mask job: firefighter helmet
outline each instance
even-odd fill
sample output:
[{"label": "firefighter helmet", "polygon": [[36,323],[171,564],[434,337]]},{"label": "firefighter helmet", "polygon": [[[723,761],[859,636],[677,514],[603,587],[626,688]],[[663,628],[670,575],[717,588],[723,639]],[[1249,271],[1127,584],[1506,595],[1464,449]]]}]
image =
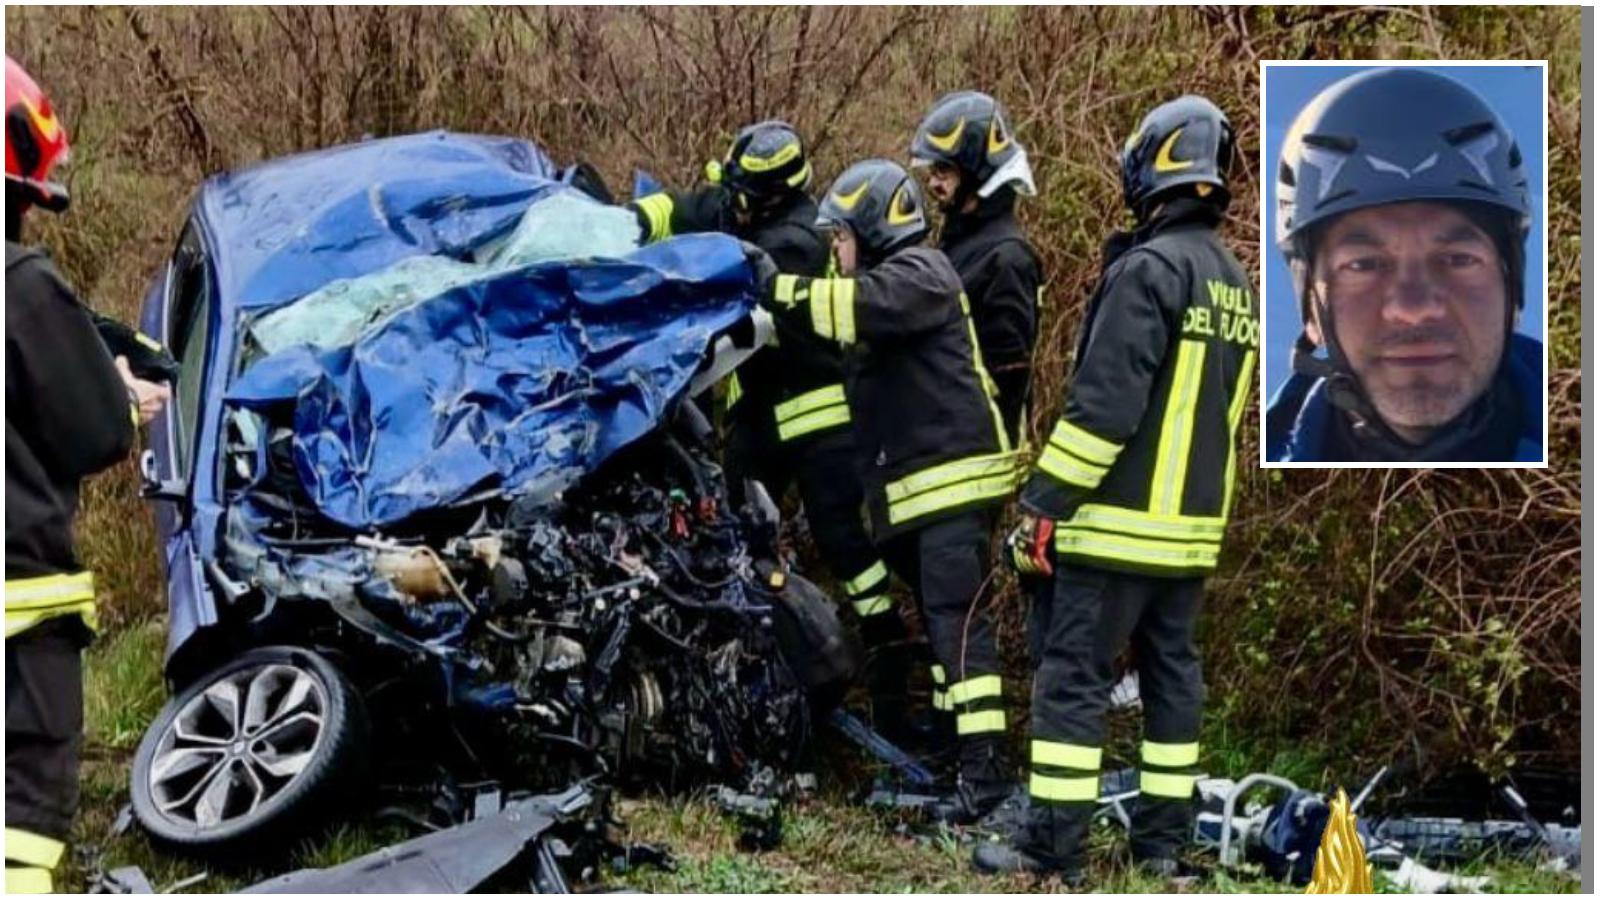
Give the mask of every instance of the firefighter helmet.
[{"label": "firefighter helmet", "polygon": [[66,131],[57,118],[49,99],[21,66],[7,54],[5,82],[5,175],[10,194],[15,190],[21,190],[23,202],[54,211],[64,210],[68,204],[68,194],[65,186],[49,180],[52,170],[68,158],[69,146]]},{"label": "firefighter helmet", "polygon": [[832,182],[819,207],[817,225],[824,227],[844,226],[850,229],[869,258],[882,259],[897,249],[922,239],[929,230],[921,192],[916,181],[899,165],[886,159],[869,159],[853,165]]},{"label": "firefighter helmet", "polygon": [[724,160],[708,164],[707,173],[711,180],[730,189],[741,204],[748,207],[752,201],[759,205],[792,193],[804,191],[810,181],[812,170],[799,134],[787,122],[768,120],[745,127],[736,135]]},{"label": "firefighter helmet", "polygon": [[1181,188],[1203,197],[1215,196],[1225,201],[1228,195],[1226,179],[1233,154],[1234,132],[1225,114],[1211,100],[1195,95],[1186,95],[1158,106],[1146,114],[1124,145],[1121,162],[1124,203],[1142,219],[1156,202],[1170,198]]},{"label": "firefighter helmet", "polygon": [[911,155],[915,164],[946,163],[958,169],[980,184],[986,181],[1020,150],[1012,135],[1003,111],[997,101],[989,95],[975,91],[959,91],[944,95],[936,101],[917,128],[911,144]]},{"label": "firefighter helmet", "polygon": [[1289,261],[1310,262],[1309,232],[1317,225],[1348,211],[1390,203],[1426,200],[1462,203],[1473,219],[1486,222],[1506,261],[1509,294],[1520,307],[1524,246],[1531,222],[1528,185],[1518,144],[1501,119],[1475,91],[1446,76],[1418,68],[1383,68],[1347,77],[1322,90],[1299,114],[1286,137],[1277,168],[1275,240]]}]

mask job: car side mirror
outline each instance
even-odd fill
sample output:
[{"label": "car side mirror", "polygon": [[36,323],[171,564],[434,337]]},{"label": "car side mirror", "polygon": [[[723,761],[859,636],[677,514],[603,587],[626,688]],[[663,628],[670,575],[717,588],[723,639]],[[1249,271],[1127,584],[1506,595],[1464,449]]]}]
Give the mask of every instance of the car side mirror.
[{"label": "car side mirror", "polygon": [[141,455],[140,460],[141,486],[141,496],[149,500],[168,502],[181,502],[187,499],[187,484],[180,479],[162,480],[157,471],[155,456],[153,450],[145,449]]}]

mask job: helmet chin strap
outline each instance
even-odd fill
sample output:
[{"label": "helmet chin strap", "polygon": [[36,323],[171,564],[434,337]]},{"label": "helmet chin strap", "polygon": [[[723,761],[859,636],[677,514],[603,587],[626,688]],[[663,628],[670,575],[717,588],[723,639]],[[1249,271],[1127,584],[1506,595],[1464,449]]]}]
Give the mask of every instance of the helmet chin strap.
[{"label": "helmet chin strap", "polygon": [[1302,296],[1309,299],[1307,306],[1315,317],[1328,353],[1327,360],[1314,356],[1316,345],[1304,329],[1296,340],[1292,352],[1291,364],[1294,372],[1323,380],[1328,401],[1347,416],[1358,439],[1380,446],[1386,452],[1396,456],[1404,456],[1415,450],[1415,446],[1404,440],[1386,424],[1357,379],[1338,341],[1332,309],[1313,291],[1311,267],[1308,261],[1302,276]]}]

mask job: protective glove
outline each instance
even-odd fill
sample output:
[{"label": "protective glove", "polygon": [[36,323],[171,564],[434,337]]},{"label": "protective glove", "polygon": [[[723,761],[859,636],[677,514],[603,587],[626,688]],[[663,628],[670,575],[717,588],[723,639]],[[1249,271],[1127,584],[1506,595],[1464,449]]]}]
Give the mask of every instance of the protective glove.
[{"label": "protective glove", "polygon": [[1006,541],[1012,567],[1020,576],[1047,577],[1053,575],[1053,564],[1051,560],[1051,552],[1055,526],[1054,519],[1024,515],[1019,523],[1010,533]]},{"label": "protective glove", "polygon": [[125,357],[132,374],[142,381],[175,383],[181,371],[179,364],[163,345],[127,325],[100,313],[91,311],[91,316],[98,332],[113,357]]},{"label": "protective glove", "polygon": [[773,284],[779,273],[779,269],[768,253],[758,246],[747,241],[740,241],[745,260],[751,271],[757,294],[764,301],[772,295]]}]

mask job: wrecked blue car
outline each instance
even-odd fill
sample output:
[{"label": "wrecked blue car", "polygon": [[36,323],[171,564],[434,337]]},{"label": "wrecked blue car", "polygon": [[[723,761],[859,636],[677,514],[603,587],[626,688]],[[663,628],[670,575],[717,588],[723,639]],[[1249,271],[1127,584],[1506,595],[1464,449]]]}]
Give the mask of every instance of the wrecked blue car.
[{"label": "wrecked blue car", "polygon": [[731,492],[715,459],[711,426],[692,397],[734,366],[760,338],[750,273],[736,240],[699,234],[638,247],[635,221],[587,168],[561,170],[526,140],[437,132],[354,144],[264,163],[206,181],[171,258],[146,297],[142,328],[168,345],[182,365],[169,412],[154,424],[143,466],[147,493],[157,504],[170,611],[166,669],[173,694],[140,743],[132,773],[132,809],[145,830],[167,847],[231,853],[294,834],[297,827],[353,807],[379,785],[495,780],[530,790],[558,790],[576,782],[774,784],[773,773],[802,766],[815,715],[850,677],[856,659],[827,598],[787,566],[776,547],[777,513],[756,485]]}]

